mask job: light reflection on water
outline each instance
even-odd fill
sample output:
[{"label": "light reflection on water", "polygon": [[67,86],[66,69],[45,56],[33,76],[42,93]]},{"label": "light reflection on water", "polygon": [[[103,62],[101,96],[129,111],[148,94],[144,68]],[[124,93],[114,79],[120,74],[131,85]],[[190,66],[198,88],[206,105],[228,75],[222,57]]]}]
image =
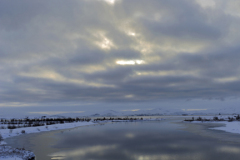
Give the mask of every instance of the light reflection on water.
[{"label": "light reflection on water", "polygon": [[[188,160],[237,159],[240,155],[240,142],[233,143],[234,139],[238,139],[238,135],[231,134],[219,131],[206,129],[213,124],[195,124],[181,123],[178,117],[176,119],[161,121],[121,123],[113,123],[102,125],[83,127],[67,130],[41,133],[12,138],[9,142],[16,147],[22,147],[23,144],[28,149],[32,149],[36,155],[38,160],[56,159],[73,160],[77,160],[81,159],[88,160],[165,160]],[[233,136],[232,141],[222,141],[221,138]],[[15,143],[17,139],[19,143]]]},{"label": "light reflection on water", "polygon": [[94,146],[85,148],[81,148],[69,151],[64,151],[56,153],[50,155],[48,156],[53,157],[50,159],[55,159],[61,157],[61,159],[65,159],[67,157],[76,157],[80,158],[86,156],[84,155],[93,154],[101,154],[105,152],[108,152],[112,150],[117,149],[117,146],[113,145],[101,145],[97,146]]}]

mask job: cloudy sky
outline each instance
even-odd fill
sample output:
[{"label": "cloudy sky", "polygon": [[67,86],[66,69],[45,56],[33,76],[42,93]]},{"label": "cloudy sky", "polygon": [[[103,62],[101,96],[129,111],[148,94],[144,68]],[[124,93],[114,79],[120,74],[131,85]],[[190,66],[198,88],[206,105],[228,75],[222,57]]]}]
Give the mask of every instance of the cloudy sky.
[{"label": "cloudy sky", "polygon": [[101,104],[99,109],[109,106],[131,106],[135,108],[139,105],[150,107],[169,103],[174,106],[188,102],[197,102],[200,107],[202,102],[207,108],[212,102],[223,103],[235,100],[237,105],[240,89],[240,33],[239,29],[240,23],[240,2],[236,0],[97,0],[34,0],[8,1],[0,1],[0,107],[12,107],[57,106],[61,107],[77,106],[80,111],[82,106],[90,108],[92,104]]}]

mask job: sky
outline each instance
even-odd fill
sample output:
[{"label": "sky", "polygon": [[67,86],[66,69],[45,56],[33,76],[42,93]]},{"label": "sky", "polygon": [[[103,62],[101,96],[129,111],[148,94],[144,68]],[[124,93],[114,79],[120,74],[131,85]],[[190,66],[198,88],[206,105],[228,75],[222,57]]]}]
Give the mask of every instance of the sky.
[{"label": "sky", "polygon": [[2,0],[0,6],[0,110],[31,110],[44,111],[51,110],[56,111],[63,110],[80,111],[84,110],[125,109],[166,107],[173,108],[209,108],[221,106],[227,107],[231,106],[238,107],[240,91],[240,47],[239,43],[240,37],[239,27],[240,23],[240,2],[236,0],[95,0],[28,0],[14,1]]}]

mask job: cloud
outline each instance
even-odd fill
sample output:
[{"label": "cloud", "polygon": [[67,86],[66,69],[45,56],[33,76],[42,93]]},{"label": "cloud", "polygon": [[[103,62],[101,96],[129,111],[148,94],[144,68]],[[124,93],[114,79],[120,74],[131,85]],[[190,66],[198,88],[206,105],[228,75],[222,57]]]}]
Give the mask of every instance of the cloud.
[{"label": "cloud", "polygon": [[[240,19],[237,8],[240,6],[234,1],[214,1],[210,3],[188,0],[179,1],[175,0],[166,1],[160,0],[116,1],[111,4],[105,1],[79,1],[75,0],[65,1],[33,1],[24,0],[20,2],[3,1],[0,7],[0,94],[2,103],[28,103],[81,102],[91,101],[96,102],[143,102],[179,99],[224,99],[230,97],[239,97],[239,46],[238,42],[240,38],[238,30]],[[139,60],[143,62],[136,65],[120,65],[116,62],[135,62]]]}]

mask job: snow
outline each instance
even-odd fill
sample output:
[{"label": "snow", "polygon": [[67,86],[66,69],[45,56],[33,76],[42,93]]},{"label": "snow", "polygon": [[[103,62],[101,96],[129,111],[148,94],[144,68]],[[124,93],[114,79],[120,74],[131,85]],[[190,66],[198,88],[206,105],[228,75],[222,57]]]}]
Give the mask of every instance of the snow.
[{"label": "snow", "polygon": [[95,124],[96,123],[90,122],[75,122],[71,123],[57,124],[44,126],[34,127],[19,128],[15,129],[0,129],[0,132],[3,138],[4,139],[10,137],[21,135],[22,130],[25,130],[25,134],[34,133],[36,133],[44,131],[50,131],[64,129],[73,128],[83,126]]},{"label": "snow", "polygon": [[25,149],[12,148],[9,146],[1,145],[0,148],[0,159],[4,159],[3,160],[7,159],[11,159],[15,160],[14,159],[25,160],[32,159],[30,158],[35,157],[34,153],[33,153],[29,151],[23,150]]},{"label": "snow", "polygon": [[4,160],[22,160],[22,158],[14,157],[7,157],[9,158],[4,158]]},{"label": "snow", "polygon": [[225,124],[225,126],[221,127],[210,128],[216,130],[221,130],[227,132],[233,133],[237,133],[240,134],[240,122],[238,121],[235,121],[231,122],[219,122],[217,123]]},{"label": "snow", "polygon": [[[209,119],[211,119],[211,121],[193,121],[190,123],[215,123],[224,124],[224,126],[220,127],[209,128],[215,130],[220,130],[231,133],[235,133],[240,134],[240,121],[237,121],[237,120],[229,122],[228,120],[229,117],[232,118],[238,115],[217,115],[219,116],[215,116],[214,117],[218,117],[218,119],[224,119],[224,121],[213,121],[213,117],[213,116],[199,116],[202,117],[204,120],[204,118]],[[186,118],[188,119],[192,118],[190,117]],[[197,116],[194,117],[197,118]]]},{"label": "snow", "polygon": [[[5,139],[11,137],[20,135],[22,134],[22,130],[26,130],[24,134],[35,133],[46,131],[50,131],[64,129],[73,128],[83,126],[96,124],[92,122],[72,122],[74,123],[69,123],[50,125],[46,126],[32,127],[23,128],[11,129],[0,129],[0,133],[4,140]],[[2,141],[0,141],[0,159],[3,160],[24,160],[29,158],[27,157],[32,157],[35,155],[31,152],[19,149],[14,149],[9,146],[6,146],[6,142]]]}]

